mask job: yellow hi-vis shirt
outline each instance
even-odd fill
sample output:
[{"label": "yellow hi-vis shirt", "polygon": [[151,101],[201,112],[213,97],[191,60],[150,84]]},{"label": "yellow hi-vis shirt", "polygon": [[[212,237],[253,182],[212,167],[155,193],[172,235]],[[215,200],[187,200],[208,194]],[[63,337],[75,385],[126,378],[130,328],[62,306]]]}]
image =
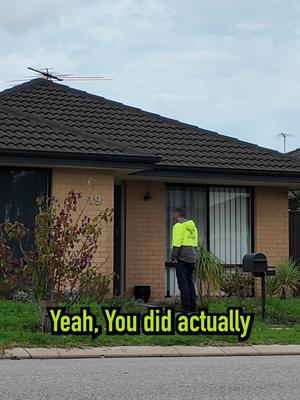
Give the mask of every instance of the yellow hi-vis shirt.
[{"label": "yellow hi-vis shirt", "polygon": [[176,223],[173,228],[172,246],[171,261],[176,262],[195,263],[197,258],[197,251],[196,251],[198,244],[198,232],[194,222],[191,220],[187,220],[187,221]]},{"label": "yellow hi-vis shirt", "polygon": [[173,227],[172,238],[172,247],[179,247],[186,246],[197,247],[198,245],[198,232],[194,222],[191,220],[186,220],[188,221],[180,222],[176,223]]}]

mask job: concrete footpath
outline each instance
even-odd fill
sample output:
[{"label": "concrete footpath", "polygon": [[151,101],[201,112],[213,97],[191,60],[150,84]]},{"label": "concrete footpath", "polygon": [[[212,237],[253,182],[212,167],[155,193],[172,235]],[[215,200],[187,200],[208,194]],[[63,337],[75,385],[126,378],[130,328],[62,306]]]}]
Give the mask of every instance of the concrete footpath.
[{"label": "concrete footpath", "polygon": [[29,359],[68,359],[91,358],[121,358],[144,357],[199,357],[250,356],[283,355],[300,355],[300,345],[263,345],[241,346],[226,346],[222,347],[212,346],[179,346],[131,346],[109,347],[69,348],[71,349],[59,348],[25,348],[19,347],[6,350],[0,353],[0,359],[10,359],[14,360]]}]

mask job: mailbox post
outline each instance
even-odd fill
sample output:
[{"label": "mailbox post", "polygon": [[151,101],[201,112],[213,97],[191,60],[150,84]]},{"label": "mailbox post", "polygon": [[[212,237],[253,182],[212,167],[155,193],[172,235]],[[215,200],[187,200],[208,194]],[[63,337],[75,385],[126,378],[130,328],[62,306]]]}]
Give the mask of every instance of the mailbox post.
[{"label": "mailbox post", "polygon": [[243,272],[248,272],[252,273],[254,277],[261,277],[261,286],[262,292],[261,290],[262,310],[262,320],[265,320],[266,312],[266,285],[267,263],[267,259],[265,255],[261,253],[248,253],[243,258]]},{"label": "mailbox post", "polygon": [[262,293],[261,291],[262,307],[262,318],[263,322],[265,320],[266,312],[266,274],[263,274],[261,277],[261,287]]}]

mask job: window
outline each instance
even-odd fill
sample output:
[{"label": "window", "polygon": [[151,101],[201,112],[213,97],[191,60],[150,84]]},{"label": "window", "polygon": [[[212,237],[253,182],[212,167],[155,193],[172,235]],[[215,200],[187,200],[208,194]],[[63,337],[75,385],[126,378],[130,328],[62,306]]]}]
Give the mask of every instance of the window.
[{"label": "window", "polygon": [[166,192],[166,261],[170,261],[172,227],[174,223],[174,209],[179,206],[186,208],[187,217],[193,219],[198,227],[200,240],[207,248],[219,257],[224,264],[240,264],[244,255],[251,251],[251,189],[247,188],[225,187],[205,187],[190,185],[168,185]]},{"label": "window", "polygon": [[[174,212],[176,207],[180,206],[185,208],[187,213],[187,217],[193,219],[197,225],[199,232],[200,241],[211,251],[219,257],[224,264],[233,265],[242,263],[242,257],[247,253],[251,252],[252,243],[251,238],[252,227],[251,220],[251,189],[247,188],[225,187],[204,187],[192,185],[167,185],[166,191],[166,261],[170,261],[172,227],[174,223]],[[165,287],[167,296],[179,294],[174,266],[168,264],[166,271]]]},{"label": "window", "polygon": [[241,264],[243,256],[251,251],[251,198],[249,189],[243,188],[211,187],[209,190],[209,235],[210,251],[217,255],[224,264]]},{"label": "window", "polygon": [[30,231],[27,239],[31,244],[33,240],[35,219],[37,209],[36,198],[41,195],[48,195],[50,172],[46,169],[31,169],[7,167],[0,167],[0,223],[7,222],[13,222],[17,221],[23,223]]}]

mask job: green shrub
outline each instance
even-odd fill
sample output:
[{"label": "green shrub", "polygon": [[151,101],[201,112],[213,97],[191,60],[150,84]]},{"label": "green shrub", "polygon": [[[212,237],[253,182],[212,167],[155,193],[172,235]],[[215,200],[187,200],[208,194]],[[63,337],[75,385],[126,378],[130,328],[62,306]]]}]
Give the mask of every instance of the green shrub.
[{"label": "green shrub", "polygon": [[21,290],[17,290],[13,295],[13,297],[12,297],[14,301],[26,303],[31,303],[34,301],[33,294],[32,292],[28,291]]},{"label": "green shrub", "polygon": [[12,281],[11,279],[7,278],[5,274],[4,273],[0,273],[0,299],[11,299],[13,295],[15,289],[15,285]]},{"label": "green shrub", "polygon": [[228,273],[224,275],[221,286],[222,291],[224,291],[225,295],[230,297],[235,296],[239,298],[244,298],[249,297],[253,294],[251,293],[254,283],[254,279],[252,275],[243,273],[237,265],[232,273]]},{"label": "green shrub", "polygon": [[296,323],[299,324],[300,322],[300,302],[294,299],[287,299],[283,300],[279,298],[267,298],[267,318],[270,322],[274,324],[278,324],[287,325]]},{"label": "green shrub", "polygon": [[110,285],[113,278],[113,274],[108,275],[104,275],[99,273],[92,278],[94,279],[88,279],[86,282],[86,276],[82,276],[80,282],[80,288],[82,285],[82,289],[80,289],[80,292],[83,297],[91,299],[97,302],[97,303],[101,303],[105,297],[109,292]]},{"label": "green shrub", "polygon": [[[108,284],[106,280],[98,280],[99,270],[106,262],[107,258],[99,264],[94,261],[94,257],[99,247],[99,240],[104,230],[113,218],[113,210],[109,209],[99,211],[93,218],[85,214],[88,201],[83,204],[83,208],[79,209],[79,204],[82,194],[70,191],[61,205],[55,198],[45,199],[38,199],[38,210],[35,220],[35,240],[33,249],[26,249],[24,246],[27,230],[25,226],[18,222],[0,224],[0,272],[10,278],[12,282],[16,284],[16,272],[22,277],[24,282],[17,285],[19,289],[24,289],[28,282],[36,304],[44,308],[44,314],[42,324],[42,332],[50,331],[50,322],[46,307],[52,306],[63,300],[68,310],[85,289],[85,284],[91,287],[92,283],[96,278],[94,290],[98,289],[102,296]],[[13,241],[17,244],[21,253],[21,257],[16,257],[10,245]],[[63,288],[67,282],[71,288],[70,295],[62,298],[64,293]],[[77,296],[74,296],[75,289],[79,288],[76,292]]]}]

